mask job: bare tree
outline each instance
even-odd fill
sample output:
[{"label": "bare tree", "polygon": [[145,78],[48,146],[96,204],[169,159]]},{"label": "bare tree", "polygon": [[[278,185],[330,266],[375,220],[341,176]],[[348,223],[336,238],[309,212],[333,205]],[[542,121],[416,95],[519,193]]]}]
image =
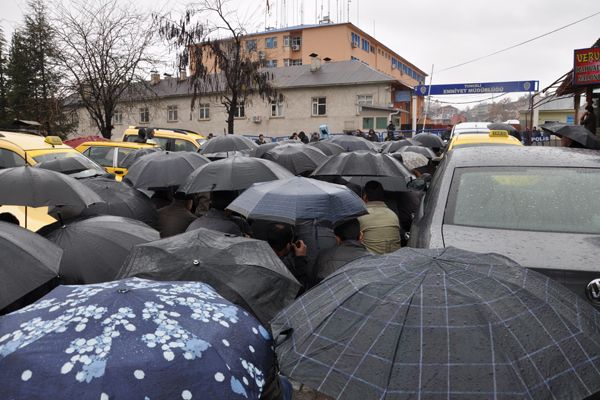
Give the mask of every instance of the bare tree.
[{"label": "bare tree", "polygon": [[147,55],[155,36],[151,24],[151,18],[126,7],[121,7],[118,0],[78,0],[68,5],[59,5],[54,16],[54,24],[59,48],[58,55],[65,73],[64,81],[78,97],[103,136],[110,139],[112,132],[112,119],[118,102],[143,80],[142,73],[154,61]]},{"label": "bare tree", "polygon": [[217,96],[227,112],[227,130],[229,134],[234,134],[234,120],[238,107],[250,102],[256,95],[263,99],[271,99],[277,94],[271,83],[273,75],[261,68],[262,64],[257,52],[256,44],[246,40],[246,30],[235,13],[228,10],[228,0],[204,0],[189,7],[179,21],[173,21],[167,16],[155,16],[160,26],[160,35],[170,43],[171,47],[177,49],[177,60],[180,69],[191,68],[190,81],[193,88],[192,109],[198,97],[205,95]]}]

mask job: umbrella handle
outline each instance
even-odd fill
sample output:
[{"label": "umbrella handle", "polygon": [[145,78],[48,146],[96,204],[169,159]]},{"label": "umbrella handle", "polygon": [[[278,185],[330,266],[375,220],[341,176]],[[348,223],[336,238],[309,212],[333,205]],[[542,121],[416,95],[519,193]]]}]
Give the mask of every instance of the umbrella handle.
[{"label": "umbrella handle", "polygon": [[290,338],[294,330],[293,328],[288,328],[278,333],[277,337],[274,339],[274,343],[276,347],[282,344]]}]

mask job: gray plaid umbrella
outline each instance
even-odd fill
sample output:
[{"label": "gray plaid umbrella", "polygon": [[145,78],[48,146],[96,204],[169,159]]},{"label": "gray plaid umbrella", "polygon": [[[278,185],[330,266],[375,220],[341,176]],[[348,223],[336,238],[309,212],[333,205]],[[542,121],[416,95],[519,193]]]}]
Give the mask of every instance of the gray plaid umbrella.
[{"label": "gray plaid umbrella", "polygon": [[175,236],[136,246],[123,264],[118,276],[122,278],[134,276],[164,281],[173,280],[184,280],[201,281],[209,284],[223,296],[229,300],[251,311],[262,321],[269,321],[275,314],[293,301],[299,289],[300,285],[266,242],[226,234],[201,228]]},{"label": "gray plaid umbrella", "polygon": [[227,135],[215,137],[205,143],[200,151],[201,154],[204,154],[230,152],[248,150],[252,150],[259,146],[252,141],[244,136],[228,134]]},{"label": "gray plaid umbrella", "polygon": [[280,313],[272,322],[272,329],[279,343],[277,350],[280,367],[284,374],[337,399],[414,399],[418,398],[505,399],[580,399],[600,391],[600,313],[578,296],[546,276],[522,267],[501,255],[473,253],[453,248],[428,250],[406,248],[385,256],[369,256],[353,262],[336,272]]},{"label": "gray plaid umbrella", "polygon": [[307,145],[311,146],[316,147],[328,156],[335,155],[345,152],[344,148],[338,144],[334,143],[330,141],[323,140],[316,142],[312,142]]},{"label": "gray plaid umbrella", "polygon": [[139,189],[162,188],[177,186],[181,185],[193,171],[210,162],[206,157],[194,152],[176,152],[162,151],[149,154],[140,158],[130,167],[126,176],[123,181],[129,183],[134,187]]},{"label": "gray plaid umbrella", "polygon": [[0,310],[57,276],[62,253],[61,249],[41,236],[13,224],[5,222],[0,222]]},{"label": "gray plaid umbrella", "polygon": [[321,150],[299,143],[301,144],[282,144],[270,150],[263,155],[262,158],[273,161],[287,169],[295,175],[298,175],[311,172],[319,165],[325,161],[327,157]]},{"label": "gray plaid umbrella", "polygon": [[315,220],[326,223],[333,224],[339,221],[366,214],[367,211],[363,201],[353,192],[344,186],[302,177],[296,177],[287,179],[255,184],[235,199],[227,208],[249,218],[289,223],[293,225],[302,220]]},{"label": "gray plaid umbrella", "polygon": [[272,161],[250,157],[240,156],[236,156],[216,161],[201,167],[192,173],[179,190],[184,193],[189,194],[216,191],[243,190],[256,183],[288,178],[294,176],[288,170]]}]

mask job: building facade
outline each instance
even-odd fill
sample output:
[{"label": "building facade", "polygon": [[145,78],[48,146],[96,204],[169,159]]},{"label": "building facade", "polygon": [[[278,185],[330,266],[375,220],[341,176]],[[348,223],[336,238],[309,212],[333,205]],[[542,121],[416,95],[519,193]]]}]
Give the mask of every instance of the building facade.
[{"label": "building facade", "polygon": [[[331,133],[341,133],[345,131],[374,129],[378,131],[384,131],[391,118],[398,124],[404,119],[409,120],[410,102],[395,102],[398,93],[411,90],[406,85],[390,76],[382,73],[361,62],[345,61],[277,68],[273,72],[273,85],[277,88],[278,98],[273,101],[266,101],[259,98],[248,99],[236,110],[235,129],[236,134],[253,135],[263,134],[270,137],[288,136],[293,132],[303,131],[309,133],[317,131],[321,125],[327,125]],[[129,126],[169,127],[190,129],[205,135],[209,133],[218,134],[225,132],[227,115],[218,93],[205,93],[200,95],[192,109],[192,95],[188,79],[167,78],[156,81],[150,85],[153,94],[144,98],[130,99],[120,103],[113,119],[113,139],[118,141]],[[78,133],[82,135],[95,134],[97,129],[84,108],[77,107],[79,125]]]}]

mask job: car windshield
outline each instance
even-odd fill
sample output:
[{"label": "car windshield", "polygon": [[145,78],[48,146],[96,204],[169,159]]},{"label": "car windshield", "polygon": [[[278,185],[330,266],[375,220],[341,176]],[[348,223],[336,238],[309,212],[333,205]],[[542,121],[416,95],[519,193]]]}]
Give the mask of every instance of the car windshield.
[{"label": "car windshield", "polygon": [[553,232],[600,234],[600,169],[592,168],[524,167],[481,167],[479,168],[457,168],[453,177],[444,219],[445,224],[498,229]]},{"label": "car windshield", "polygon": [[47,153],[38,155],[33,157],[36,163],[40,163],[54,160],[69,157],[75,157],[85,165],[86,165],[88,169],[93,169],[103,171],[101,167],[86,157],[77,152],[71,151],[53,151]]}]

